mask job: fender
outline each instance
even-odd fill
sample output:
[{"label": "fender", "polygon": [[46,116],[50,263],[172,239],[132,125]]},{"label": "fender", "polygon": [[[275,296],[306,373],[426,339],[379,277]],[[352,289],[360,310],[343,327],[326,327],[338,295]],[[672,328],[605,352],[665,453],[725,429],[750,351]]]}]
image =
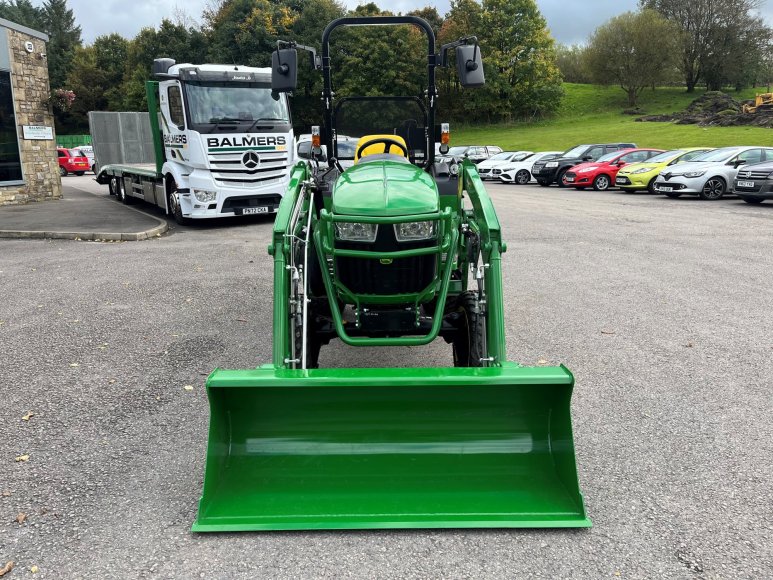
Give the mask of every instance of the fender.
[{"label": "fender", "polygon": [[170,214],[169,204],[167,194],[167,176],[171,175],[175,182],[178,189],[189,189],[189,182],[188,177],[190,173],[183,171],[183,167],[176,163],[171,163],[167,161],[163,165],[162,169],[164,189],[164,206],[166,215]]}]

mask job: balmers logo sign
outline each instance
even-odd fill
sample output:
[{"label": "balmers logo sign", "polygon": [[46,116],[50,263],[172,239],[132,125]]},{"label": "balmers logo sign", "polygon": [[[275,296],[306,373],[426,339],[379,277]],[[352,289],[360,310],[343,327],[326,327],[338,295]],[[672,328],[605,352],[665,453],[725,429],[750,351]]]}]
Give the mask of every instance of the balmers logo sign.
[{"label": "balmers logo sign", "polygon": [[207,138],[207,146],[210,148],[235,147],[277,146],[283,146],[287,144],[287,140],[285,136],[237,136],[235,137],[211,137]]},{"label": "balmers logo sign", "polygon": [[174,134],[176,135],[164,134],[164,145],[169,146],[181,145],[183,146],[187,145],[187,136],[184,134]]}]

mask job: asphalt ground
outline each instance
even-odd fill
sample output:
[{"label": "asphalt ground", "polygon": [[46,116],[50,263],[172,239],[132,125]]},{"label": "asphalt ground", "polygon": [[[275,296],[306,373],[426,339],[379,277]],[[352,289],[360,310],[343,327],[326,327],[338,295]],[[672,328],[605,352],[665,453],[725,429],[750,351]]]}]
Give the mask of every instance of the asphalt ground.
[{"label": "asphalt ground", "polygon": [[[733,198],[714,202],[636,195],[497,185],[489,186],[510,248],[503,258],[508,358],[528,364],[564,363],[577,375],[572,411],[579,475],[592,530],[440,530],[191,534],[203,478],[208,415],[204,378],[215,367],[248,368],[271,359],[271,263],[267,251],[271,218],[183,228],[172,225],[167,235],[145,241],[108,243],[58,240],[0,240],[0,367],[4,379],[0,421],[0,563],[17,562],[8,578],[26,578],[37,565],[36,578],[349,578],[764,578],[773,576],[773,378],[773,202],[753,207]],[[321,363],[326,366],[450,365],[450,347],[441,341],[427,347],[355,351],[335,345],[322,349]]]}]

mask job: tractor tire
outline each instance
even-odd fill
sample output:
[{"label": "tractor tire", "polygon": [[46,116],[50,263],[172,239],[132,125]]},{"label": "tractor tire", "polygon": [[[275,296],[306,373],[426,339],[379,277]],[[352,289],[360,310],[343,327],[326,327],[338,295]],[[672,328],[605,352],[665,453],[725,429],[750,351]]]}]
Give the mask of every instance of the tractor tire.
[{"label": "tractor tire", "polygon": [[453,358],[455,367],[483,367],[482,359],[486,357],[484,350],[486,329],[485,324],[485,316],[480,314],[477,293],[467,290],[458,296],[455,307],[459,315],[458,322],[458,331],[453,341]]},{"label": "tractor tire", "polygon": [[610,187],[610,177],[604,174],[601,174],[596,177],[593,182],[593,189],[597,191],[607,191]]},{"label": "tractor tire", "polygon": [[516,174],[514,178],[515,183],[519,185],[525,185],[529,183],[531,176],[528,170],[519,170]]},{"label": "tractor tire", "polygon": [[764,198],[756,197],[741,196],[741,199],[745,202],[749,204],[756,205],[762,203],[764,200]]},{"label": "tractor tire", "polygon": [[567,172],[568,172],[568,168],[560,171],[557,175],[557,183],[559,187],[564,188],[568,185],[564,182],[564,177]]},{"label": "tractor tire", "polygon": [[59,166],[59,173],[61,177],[66,177],[64,176],[68,175],[68,171],[64,168],[65,167]]},{"label": "tractor tire", "polygon": [[699,193],[700,199],[713,201],[722,198],[726,191],[726,183],[722,178],[714,177],[709,179]]},{"label": "tractor tire", "polygon": [[550,182],[546,180],[542,179],[537,179],[537,183],[541,186],[546,187],[550,185]]}]

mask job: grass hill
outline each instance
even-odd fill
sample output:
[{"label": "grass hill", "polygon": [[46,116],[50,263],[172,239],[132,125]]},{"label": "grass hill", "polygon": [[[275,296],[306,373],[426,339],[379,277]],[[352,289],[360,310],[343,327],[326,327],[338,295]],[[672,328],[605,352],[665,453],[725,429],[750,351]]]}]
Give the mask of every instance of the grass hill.
[{"label": "grass hill", "polygon": [[[452,144],[490,144],[500,146],[507,150],[563,150],[581,143],[627,141],[641,146],[668,149],[690,146],[773,145],[773,132],[770,128],[750,127],[703,127],[653,122],[635,122],[636,116],[625,115],[621,112],[628,107],[626,96],[618,87],[564,83],[565,94],[559,112],[554,118],[542,121],[482,126],[451,126]],[[660,114],[683,110],[695,99],[704,94],[700,91],[689,94],[681,87],[660,87],[654,91],[646,89],[640,94],[639,107],[647,114]],[[738,93],[732,92],[731,96],[737,100],[753,98],[756,92],[764,92],[764,89],[748,89]]]}]

